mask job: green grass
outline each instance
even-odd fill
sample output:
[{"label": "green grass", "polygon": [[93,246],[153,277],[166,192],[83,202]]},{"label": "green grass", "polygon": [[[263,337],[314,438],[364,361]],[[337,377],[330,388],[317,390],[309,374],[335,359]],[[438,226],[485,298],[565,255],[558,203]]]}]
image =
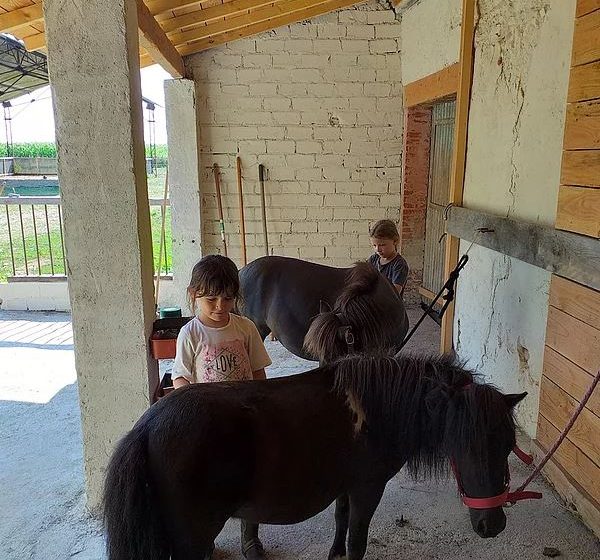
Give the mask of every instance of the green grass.
[{"label": "green grass", "polygon": [[[56,158],[56,147],[54,143],[46,142],[37,142],[35,143],[27,143],[13,144],[12,149],[11,157],[41,157]],[[166,160],[168,152],[166,145],[156,145],[156,155],[159,160]],[[7,148],[6,144],[0,146],[0,157],[8,157]],[[150,148],[146,146],[146,157],[150,157]]]},{"label": "green grass", "polygon": [[[8,277],[13,275],[12,261],[14,257],[16,274],[21,276],[26,274],[25,262],[26,258],[29,275],[52,274],[50,254],[51,249],[55,275],[64,275],[64,269],[58,210],[56,205],[48,205],[48,224],[50,232],[48,236],[43,205],[36,205],[34,209],[37,232],[37,249],[31,205],[22,205],[20,218],[18,205],[0,205],[0,282],[5,282]],[[155,270],[158,266],[161,222],[161,207],[153,206],[150,210],[154,264]],[[166,208],[165,239],[161,269],[163,274],[172,270],[171,208]],[[148,178],[149,196],[162,199],[164,187],[164,170],[159,170],[159,176]],[[8,208],[12,236],[13,254],[11,258],[6,208]],[[24,251],[21,233],[21,216],[22,217],[25,246]]]},{"label": "green grass", "polygon": [[166,172],[166,168],[157,168],[157,175],[149,175],[147,179],[148,185],[148,194],[150,198],[157,198],[162,199],[164,195],[164,184]]},{"label": "green grass", "polygon": [[[16,271],[18,275],[25,275],[27,269],[29,275],[52,274],[52,262],[56,276],[64,273],[64,268],[62,247],[57,206],[48,206],[48,229],[46,225],[44,207],[39,205],[34,207],[37,236],[37,247],[31,206],[21,206],[21,216],[17,205],[11,205],[0,209],[0,281],[5,281],[7,276],[13,275],[12,264],[13,257]],[[6,209],[8,209],[12,239],[13,252],[11,257]],[[21,233],[21,218],[23,223],[23,237]]]}]

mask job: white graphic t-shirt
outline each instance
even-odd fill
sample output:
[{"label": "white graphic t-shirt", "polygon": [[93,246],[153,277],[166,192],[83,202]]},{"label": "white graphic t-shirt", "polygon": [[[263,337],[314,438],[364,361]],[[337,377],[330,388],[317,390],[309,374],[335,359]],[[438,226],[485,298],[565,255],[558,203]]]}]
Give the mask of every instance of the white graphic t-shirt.
[{"label": "white graphic t-shirt", "polygon": [[231,313],[229,322],[225,327],[215,328],[204,325],[197,317],[188,322],[180,331],[178,336],[176,357],[172,372],[172,379],[183,377],[192,383],[245,380],[253,379],[252,373],[271,364],[270,359],[254,323],[246,318]]}]

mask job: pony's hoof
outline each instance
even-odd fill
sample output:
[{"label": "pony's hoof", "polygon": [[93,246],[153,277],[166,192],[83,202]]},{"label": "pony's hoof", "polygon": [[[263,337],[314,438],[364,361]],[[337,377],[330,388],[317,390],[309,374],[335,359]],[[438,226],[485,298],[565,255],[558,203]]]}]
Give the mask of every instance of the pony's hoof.
[{"label": "pony's hoof", "polygon": [[247,550],[244,554],[246,560],[265,560],[265,555],[263,550],[262,547],[255,546]]},{"label": "pony's hoof", "polygon": [[215,545],[213,542],[212,546],[209,551],[205,555],[203,560],[213,560],[215,549]]},{"label": "pony's hoof", "polygon": [[254,539],[243,546],[242,549],[243,556],[248,560],[264,560],[265,558],[264,549],[259,539]]}]

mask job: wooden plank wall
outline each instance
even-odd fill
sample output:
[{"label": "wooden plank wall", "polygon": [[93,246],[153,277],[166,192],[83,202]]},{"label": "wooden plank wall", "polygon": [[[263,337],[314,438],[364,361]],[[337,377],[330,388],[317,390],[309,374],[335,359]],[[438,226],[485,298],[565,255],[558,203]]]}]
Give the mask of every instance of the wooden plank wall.
[{"label": "wooden plank wall", "polygon": [[[600,0],[578,0],[575,25],[564,139],[562,164],[556,223],[557,228],[600,239]],[[553,276],[551,286],[537,433],[537,443],[542,452],[551,446],[568,421],[600,366],[600,292],[558,276]],[[544,473],[556,488],[577,510],[585,522],[600,536],[600,389],[597,389]]]},{"label": "wooden plank wall", "polygon": [[600,2],[589,0],[579,0],[574,32],[571,68],[564,138],[561,179],[556,224],[556,228],[576,232],[600,239]]}]

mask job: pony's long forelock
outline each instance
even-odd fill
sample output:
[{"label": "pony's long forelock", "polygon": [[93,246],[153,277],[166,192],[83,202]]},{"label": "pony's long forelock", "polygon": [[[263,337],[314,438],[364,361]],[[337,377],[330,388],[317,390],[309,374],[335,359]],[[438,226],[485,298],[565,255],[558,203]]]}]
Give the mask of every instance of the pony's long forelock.
[{"label": "pony's long forelock", "polygon": [[[304,341],[304,349],[322,363],[338,358],[348,353],[348,347],[338,334],[339,327],[346,326],[352,327],[356,350],[361,351],[378,348],[383,349],[392,348],[401,341],[392,340],[383,336],[382,333],[394,333],[397,326],[398,317],[391,313],[376,297],[377,284],[382,280],[381,275],[367,262],[357,262],[348,274],[347,283],[335,302],[335,311],[320,314],[312,321]],[[389,286],[391,295],[395,296],[393,288]]]},{"label": "pony's long forelock", "polygon": [[414,476],[438,477],[447,473],[447,457],[464,453],[472,453],[479,457],[485,455],[482,448],[487,440],[486,433],[500,423],[507,423],[514,430],[513,415],[504,402],[501,395],[493,386],[475,382],[477,377],[452,356],[420,357],[406,355],[399,358],[379,355],[364,355],[344,358],[331,365],[334,370],[336,391],[343,397],[351,393],[365,412],[367,436],[386,453],[393,455],[402,450],[400,459],[406,460],[409,473]]}]

